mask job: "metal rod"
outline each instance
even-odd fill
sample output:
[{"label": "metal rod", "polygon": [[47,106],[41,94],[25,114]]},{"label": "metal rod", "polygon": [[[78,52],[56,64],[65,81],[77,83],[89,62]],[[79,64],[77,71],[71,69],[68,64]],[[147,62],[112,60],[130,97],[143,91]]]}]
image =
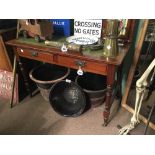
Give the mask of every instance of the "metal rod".
[{"label": "metal rod", "polygon": [[144,134],[145,136],[146,134],[150,120],[152,116],[153,112],[155,108],[155,103],[154,103],[150,111],[149,115],[145,129]]},{"label": "metal rod", "polygon": [[17,59],[15,54],[14,58],[14,62],[13,71],[13,78],[12,87],[12,91],[10,103],[10,104],[11,109],[13,106],[14,92],[15,83],[16,79],[16,73],[17,63]]}]

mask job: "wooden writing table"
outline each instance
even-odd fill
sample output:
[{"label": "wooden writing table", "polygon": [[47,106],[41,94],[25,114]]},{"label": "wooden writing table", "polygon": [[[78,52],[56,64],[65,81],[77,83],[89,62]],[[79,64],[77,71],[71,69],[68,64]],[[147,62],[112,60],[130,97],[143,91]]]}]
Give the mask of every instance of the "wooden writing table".
[{"label": "wooden writing table", "polygon": [[[80,65],[82,69],[82,70],[88,72],[99,74],[107,76],[107,89],[105,105],[103,113],[104,119],[104,123],[105,127],[107,125],[110,113],[110,109],[112,104],[111,98],[112,99],[113,88],[115,81],[115,75],[116,71],[118,71],[117,76],[118,81],[120,86],[121,84],[120,82],[121,78],[121,65],[124,59],[124,58],[128,51],[130,46],[128,45],[123,46],[125,47],[119,47],[119,52],[118,56],[114,59],[106,58],[103,55],[103,51],[101,50],[92,51],[88,50],[83,50],[82,53],[77,52],[73,51],[68,51],[67,53],[63,53],[60,49],[53,48],[50,46],[46,46],[43,42],[41,43],[35,43],[33,40],[35,39],[28,39],[17,39],[6,42],[6,44],[12,46],[14,50],[15,56],[16,57],[23,75],[27,90],[31,95],[31,93],[30,88],[28,82],[22,63],[20,59],[20,57],[36,60],[49,63],[63,66],[75,69],[78,69]],[[16,63],[16,58],[14,62],[15,63]]]}]

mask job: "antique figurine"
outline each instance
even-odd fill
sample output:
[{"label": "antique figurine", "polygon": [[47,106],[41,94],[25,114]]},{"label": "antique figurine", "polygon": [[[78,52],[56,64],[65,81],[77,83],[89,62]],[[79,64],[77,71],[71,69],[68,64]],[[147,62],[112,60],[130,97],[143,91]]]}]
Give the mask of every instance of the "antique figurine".
[{"label": "antique figurine", "polygon": [[42,19],[20,19],[19,22],[19,33],[23,35],[24,37],[25,38],[32,37],[34,38],[36,42],[40,42],[42,40],[51,40],[52,38],[53,31],[53,27],[52,22],[49,21],[44,19],[40,20]]}]

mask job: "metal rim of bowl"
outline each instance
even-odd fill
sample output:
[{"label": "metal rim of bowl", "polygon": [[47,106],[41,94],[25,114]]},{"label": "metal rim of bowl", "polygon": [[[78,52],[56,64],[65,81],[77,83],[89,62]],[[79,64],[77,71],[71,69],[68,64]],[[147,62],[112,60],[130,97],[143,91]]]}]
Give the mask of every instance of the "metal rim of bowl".
[{"label": "metal rim of bowl", "polygon": [[[83,88],[84,91],[88,93],[93,93],[91,94],[95,93],[93,94],[98,93],[102,93],[108,90],[107,89],[107,88],[99,90],[91,90]],[[78,82],[78,78],[81,76],[77,76],[75,79],[75,81],[79,86]],[[81,88],[82,88],[82,87],[81,86]]]},{"label": "metal rim of bowl", "polygon": [[44,84],[48,84],[55,83],[64,79],[70,74],[70,68],[65,68],[67,69],[67,73],[63,76],[55,80],[45,81],[38,80],[32,76],[33,71],[43,65],[39,65],[41,66],[38,66],[32,69],[29,74],[30,79],[36,82],[37,83]]}]

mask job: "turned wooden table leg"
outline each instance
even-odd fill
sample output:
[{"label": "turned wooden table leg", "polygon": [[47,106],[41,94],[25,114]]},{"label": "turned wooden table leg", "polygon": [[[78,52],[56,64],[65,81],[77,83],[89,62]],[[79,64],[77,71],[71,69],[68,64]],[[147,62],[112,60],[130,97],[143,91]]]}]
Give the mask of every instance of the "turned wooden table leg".
[{"label": "turned wooden table leg", "polygon": [[32,96],[32,91],[31,91],[27,77],[22,63],[20,59],[21,58],[18,58],[19,66],[23,76],[25,87],[26,85],[26,89],[30,96],[31,98]]},{"label": "turned wooden table leg", "polygon": [[105,103],[103,115],[104,119],[104,124],[102,125],[106,126],[108,123],[110,113],[110,109],[112,104],[111,99],[112,98],[113,86],[115,79],[115,66],[113,65],[108,65],[107,72],[108,72],[107,77],[107,88],[106,97],[106,101]]}]

